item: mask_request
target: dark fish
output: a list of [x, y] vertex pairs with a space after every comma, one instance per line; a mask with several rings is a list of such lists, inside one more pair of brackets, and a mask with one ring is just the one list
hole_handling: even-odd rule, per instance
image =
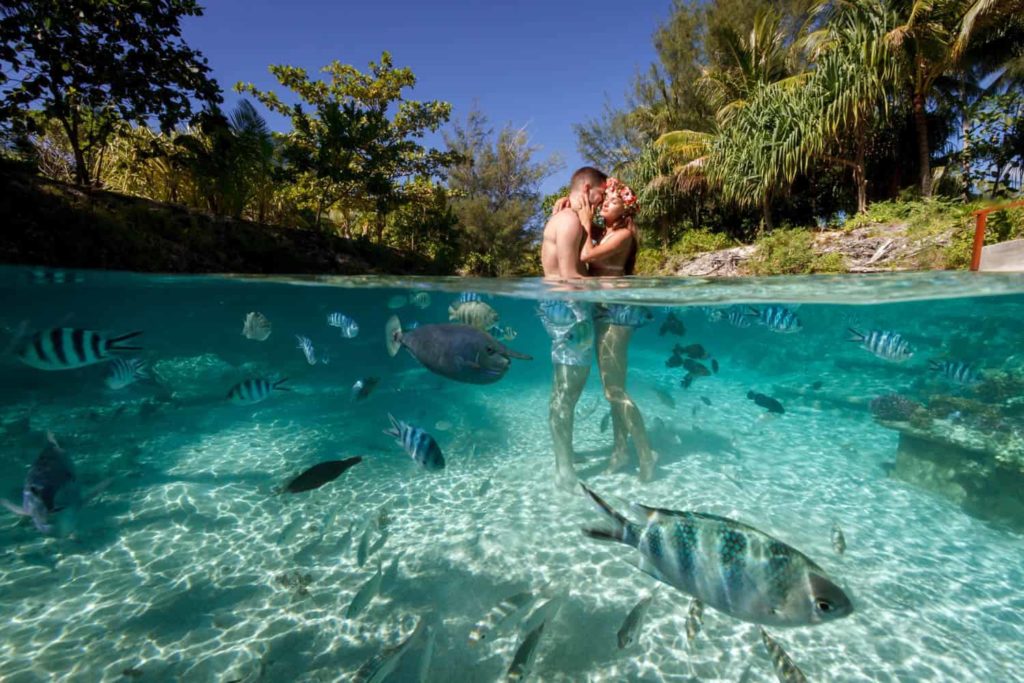
[[17, 356], [22, 363], [41, 370], [54, 371], [80, 368], [109, 360], [115, 352], [138, 351], [141, 347], [125, 345], [128, 341], [142, 334], [138, 331], [112, 337], [94, 331], [70, 328], [55, 328], [35, 333], [18, 349]]
[[[22, 505], [18, 506], [7, 500], [2, 500], [2, 504], [16, 514], [30, 517], [38, 530], [43, 533], [61, 535], [72, 530], [75, 515], [87, 497], [82, 491], [73, 463], [59, 445], [53, 435], [49, 433], [47, 445], [37, 457], [29, 469], [24, 483]], [[58, 519], [50, 519], [59, 513], [66, 513]]]
[[698, 408], [700, 408], [696, 405], [693, 405], [691, 409], [691, 417], [696, 417], [698, 413]]
[[336, 479], [347, 470], [362, 461], [360, 455], [342, 460], [328, 461], [316, 464], [288, 482], [284, 489], [287, 493], [297, 493], [316, 489]]
[[979, 376], [974, 367], [967, 363], [955, 361], [939, 361], [929, 360], [929, 366], [931, 370], [937, 372], [946, 378], [960, 384], [972, 384], [978, 381]]
[[692, 375], [696, 377], [701, 377], [710, 376], [711, 373], [706, 366], [701, 363], [688, 358], [683, 360], [683, 367]]
[[511, 358], [532, 360], [531, 356], [511, 350], [485, 332], [469, 326], [460, 324], [439, 324], [423, 325], [411, 331], [403, 332], [398, 317], [392, 315], [386, 326], [386, 341], [389, 354], [394, 357], [403, 345], [424, 367], [437, 374], [456, 381], [477, 384], [490, 384], [498, 381], [507, 373]]
[[673, 352], [673, 355], [668, 358], [665, 362], [666, 367], [680, 367], [683, 363], [683, 357], [679, 355], [675, 352]]
[[820, 381], [816, 381], [811, 385], [811, 389], [815, 391], [819, 390], [823, 387], [823, 382], [819, 380]]
[[719, 364], [717, 360], [713, 358], [711, 360], [711, 368], [712, 370], [716, 375], [719, 371]]
[[757, 405], [767, 409], [771, 413], [783, 414], [785, 412], [781, 403], [777, 400], [761, 393], [752, 391], [748, 391], [747, 398], [753, 400]]
[[760, 324], [775, 332], [782, 333], [792, 333], [799, 332], [802, 328], [802, 324], [794, 311], [783, 306], [774, 305], [758, 309], [751, 306], [747, 315], [756, 318]]
[[353, 385], [351, 391], [351, 396], [352, 400], [357, 401], [366, 399], [372, 392], [380, 381], [378, 377], [367, 377], [357, 380]]
[[694, 380], [694, 375], [691, 373], [687, 373], [681, 381], [681, 386], [684, 388], [689, 388]]
[[674, 313], [670, 311], [667, 315], [659, 330], [659, 336], [663, 336], [667, 333], [677, 336], [684, 336], [686, 331], [684, 324], [680, 319], [676, 317]]
[[861, 343], [862, 347], [878, 357], [889, 361], [902, 362], [912, 357], [914, 351], [907, 341], [898, 333], [888, 331], [872, 330], [865, 334], [851, 328], [847, 331], [851, 334], [849, 341]]
[[685, 347], [677, 344], [673, 351], [674, 354], [683, 355], [693, 359], [701, 360], [710, 358], [710, 356], [701, 344], [692, 344]]
[[606, 432], [609, 426], [611, 419], [611, 411], [605, 414], [600, 423], [600, 429], [601, 433]]
[[705, 396], [701, 396], [700, 399], [706, 406], [710, 406], [712, 405], [710, 399]]
[[689, 511], [677, 511], [634, 504], [630, 507], [642, 520], [634, 522], [612, 508], [599, 496], [581, 483], [582, 489], [603, 514], [608, 526], [583, 528], [584, 535], [599, 540], [619, 542], [636, 549], [640, 556], [637, 567], [654, 578], [698, 599], [705, 605], [750, 623], [783, 626], [806, 626], [830, 622], [851, 615], [854, 608], [848, 596], [816, 563], [795, 548], [746, 524], [721, 516]]
[[273, 391], [291, 391], [291, 389], [281, 385], [288, 380], [284, 378], [274, 381], [262, 378], [251, 378], [238, 383], [229, 390], [227, 397], [231, 402], [240, 405], [250, 405], [258, 403], [269, 397]]

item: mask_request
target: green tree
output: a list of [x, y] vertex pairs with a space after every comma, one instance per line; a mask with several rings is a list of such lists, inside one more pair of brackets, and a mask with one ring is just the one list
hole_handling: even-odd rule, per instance
[[556, 157], [538, 162], [533, 159], [540, 149], [530, 144], [526, 131], [506, 126], [496, 135], [481, 112], [475, 110], [470, 112], [465, 123], [457, 123], [445, 137], [450, 152], [463, 160], [451, 168], [448, 185], [453, 195], [452, 208], [459, 221], [461, 250], [464, 255], [463, 270], [478, 275], [509, 275], [522, 271], [524, 253], [533, 249], [542, 223], [540, 182], [562, 165]]
[[286, 170], [297, 185], [304, 189], [315, 212], [315, 223], [319, 228], [323, 215], [343, 197], [356, 202], [371, 201], [375, 209], [377, 241], [382, 241], [388, 214], [408, 200], [403, 191], [403, 182], [413, 177], [437, 175], [455, 160], [451, 154], [424, 147], [416, 141], [428, 131], [436, 131], [450, 116], [451, 104], [438, 101], [421, 102], [404, 99], [403, 90], [414, 86], [417, 80], [409, 68], [394, 68], [390, 53], [384, 52], [379, 64], [371, 62], [368, 74], [336, 61], [323, 68], [329, 80], [312, 80], [303, 68], [280, 65], [271, 66], [270, 70], [282, 86], [294, 92], [304, 104], [288, 105], [273, 92], [260, 90], [251, 84], [237, 83], [236, 90], [250, 93], [267, 108], [291, 119], [292, 130], [283, 136], [283, 153]]
[[61, 122], [75, 161], [75, 179], [83, 185], [92, 182], [89, 155], [106, 144], [120, 121], [143, 123], [155, 117], [166, 131], [192, 115], [193, 99], [209, 104], [220, 102], [220, 93], [204, 58], [181, 39], [181, 18], [201, 15], [201, 9], [194, 0], [118, 0], [11, 0], [0, 7], [0, 124], [18, 135], [32, 130], [39, 119], [29, 114], [35, 108], [47, 118]]

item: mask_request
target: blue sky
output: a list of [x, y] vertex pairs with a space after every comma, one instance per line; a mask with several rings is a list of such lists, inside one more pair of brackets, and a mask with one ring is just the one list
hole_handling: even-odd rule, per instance
[[[287, 3], [264, 0], [204, 0], [205, 16], [184, 22], [184, 38], [207, 57], [230, 108], [238, 96], [231, 89], [237, 81], [251, 81], [259, 87], [283, 92], [266, 69], [269, 64], [286, 64], [304, 67], [312, 74], [334, 59], [364, 69], [385, 50], [392, 52], [396, 66], [409, 66], [418, 78], [417, 86], [405, 96], [419, 100], [439, 99], [453, 103], [453, 119], [463, 119], [475, 102], [496, 129], [506, 122], [528, 129], [532, 142], [543, 147], [542, 156], [558, 153], [566, 166], [542, 184], [545, 193], [562, 186], [572, 169], [582, 164], [571, 125], [600, 113], [606, 99], [621, 105], [634, 74], [656, 59], [651, 36], [670, 11], [670, 0], [565, 2], [561, 0], [492, 2], [477, 0], [431, 2], [427, 0], [370, 0], [352, 1], [296, 0]], [[267, 116], [274, 129], [286, 130], [287, 122]]]

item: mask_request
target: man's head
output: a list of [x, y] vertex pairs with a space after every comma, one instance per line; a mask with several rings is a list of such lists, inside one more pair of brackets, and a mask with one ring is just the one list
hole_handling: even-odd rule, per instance
[[585, 166], [575, 171], [571, 177], [569, 189], [571, 198], [578, 197], [588, 190], [590, 203], [594, 206], [598, 206], [604, 201], [604, 184], [607, 178], [606, 174], [593, 167]]

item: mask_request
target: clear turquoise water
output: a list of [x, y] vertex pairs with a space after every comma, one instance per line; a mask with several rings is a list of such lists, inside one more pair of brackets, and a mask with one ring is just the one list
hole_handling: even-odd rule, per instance
[[[59, 373], [34, 370], [8, 354], [0, 368], [0, 494], [18, 501], [25, 472], [52, 430], [88, 485], [113, 476], [111, 485], [83, 507], [73, 538], [48, 538], [10, 514], [0, 529], [0, 681], [345, 681], [374, 654], [408, 636], [418, 618], [430, 619], [437, 641], [428, 672], [421, 678], [419, 643], [403, 658], [390, 681], [491, 681], [502, 678], [524, 633], [514, 628], [485, 644], [469, 646], [471, 627], [502, 597], [543, 586], [565, 599], [539, 642], [535, 681], [771, 681], [775, 675], [754, 627], [711, 609], [693, 646], [684, 636], [688, 597], [665, 585], [658, 590], [636, 644], [620, 651], [615, 634], [629, 610], [657, 584], [622, 560], [634, 552], [585, 539], [578, 529], [601, 518], [581, 497], [556, 490], [547, 411], [552, 379], [548, 339], [534, 312], [537, 298], [553, 294], [537, 281], [259, 279], [143, 276], [86, 272], [57, 284], [21, 268], [0, 270], [0, 322], [9, 341], [23, 323], [29, 331], [61, 326], [116, 332], [143, 330], [141, 353], [163, 380], [110, 391], [103, 364]], [[628, 388], [643, 414], [660, 461], [654, 482], [641, 484], [634, 469], [604, 475], [612, 434], [599, 428], [607, 409], [595, 369], [579, 403], [575, 437], [580, 478], [613, 500], [716, 513], [745, 521], [804, 551], [849, 590], [858, 609], [851, 617], [823, 625], [770, 631], [812, 681], [1024, 681], [1024, 539], [1012, 525], [968, 515], [956, 501], [892, 474], [899, 434], [873, 420], [864, 403], [893, 391], [926, 402], [935, 394], [971, 395], [929, 373], [927, 359], [958, 358], [991, 372], [1021, 372], [1024, 331], [1024, 276], [927, 275], [710, 281], [647, 281], [559, 296], [650, 305], [655, 321], [633, 334]], [[519, 337], [508, 345], [532, 355], [491, 386], [462, 385], [431, 374], [406, 353], [390, 359], [384, 348], [383, 324], [396, 311], [405, 324], [443, 322], [458, 291], [480, 291]], [[794, 302], [805, 329], [791, 336], [710, 321], [700, 306]], [[448, 460], [443, 473], [424, 472], [385, 434], [389, 412], [433, 433]], [[918, 348], [910, 362], [892, 365], [845, 341], [848, 327], [899, 330]], [[320, 490], [294, 496], [274, 495], [274, 488], [315, 462], [362, 454], [364, 462]], [[721, 373], [681, 389], [682, 370], [664, 365], [674, 343], [702, 343], [721, 362]], [[294, 389], [248, 408], [226, 402], [227, 389], [247, 376], [286, 375]], [[397, 573], [356, 619], [344, 616], [350, 601], [380, 563], [387, 569], [397, 557]], [[248, 311], [263, 312], [274, 325], [270, 339], [258, 343], [239, 334]], [[362, 567], [355, 549], [364, 528], [377, 540], [380, 512], [385, 510], [387, 539]], [[787, 413], [773, 418], [744, 397], [751, 388], [780, 398]], [[325, 321], [334, 310], [352, 316], [362, 328], [355, 339], [343, 339]], [[425, 290], [432, 296], [429, 308], [388, 309], [389, 297]], [[310, 366], [296, 347], [295, 334], [307, 335], [330, 363]], [[370, 374], [382, 380], [366, 402], [350, 401], [352, 382]], [[684, 337], [658, 336], [669, 306], [687, 325]], [[849, 548], [839, 557], [829, 544], [832, 523], [842, 526]], [[1024, 428], [1020, 412], [993, 428], [1014, 439]], [[341, 541], [351, 527], [356, 539], [344, 550]]]

